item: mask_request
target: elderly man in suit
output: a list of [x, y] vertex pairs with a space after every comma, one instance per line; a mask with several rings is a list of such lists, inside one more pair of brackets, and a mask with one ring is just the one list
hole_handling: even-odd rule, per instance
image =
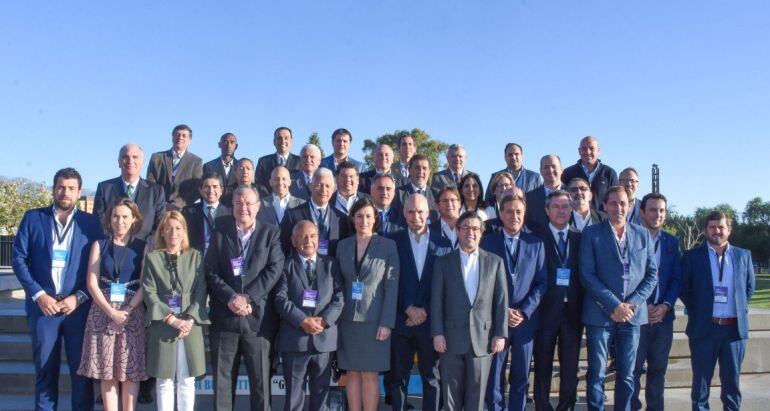
[[592, 136], [588, 136], [581, 139], [578, 150], [580, 158], [577, 163], [565, 169], [562, 175], [562, 182], [568, 184], [574, 178], [579, 177], [585, 180], [589, 183], [593, 198], [592, 207], [596, 210], [605, 211], [602, 202], [608, 188], [618, 184], [618, 177], [616, 171], [611, 167], [601, 162], [599, 158], [601, 151], [598, 140]]
[[354, 164], [346, 161], [337, 165], [337, 171], [335, 179], [337, 188], [330, 200], [332, 206], [347, 216], [354, 203], [360, 198], [366, 197], [366, 194], [358, 191], [359, 183], [358, 167]]
[[350, 131], [344, 128], [340, 128], [333, 131], [331, 138], [334, 153], [322, 159], [320, 166], [328, 169], [336, 174], [338, 165], [344, 162], [348, 162], [355, 165], [359, 172], [363, 171], [364, 165], [362, 162], [354, 159], [349, 156], [349, 152], [352, 141], [352, 135]]
[[466, 212], [459, 218], [459, 248], [450, 253], [440, 257], [435, 261], [431, 291], [430, 317], [434, 348], [440, 355], [440, 365], [444, 405], [447, 409], [484, 410], [484, 396], [493, 354], [503, 351], [506, 343], [508, 312], [507, 286], [504, 261], [499, 257], [478, 247], [485, 225], [478, 215], [472, 212]]
[[260, 223], [256, 219], [260, 203], [256, 189], [244, 185], [233, 192], [233, 219], [227, 220], [216, 228], [205, 258], [206, 277], [209, 291], [212, 323], [210, 330], [210, 350], [212, 354], [212, 372], [214, 376], [214, 403], [217, 410], [233, 410], [232, 379], [234, 361], [242, 356], [249, 376], [251, 410], [270, 410], [270, 361], [271, 345], [278, 329], [279, 319], [275, 309], [272, 291], [281, 276], [284, 260], [280, 245], [280, 235], [277, 227]]
[[558, 342], [559, 380], [559, 398], [556, 410], [573, 410], [577, 399], [578, 367], [583, 326], [580, 316], [584, 291], [579, 280], [578, 265], [580, 234], [569, 229], [570, 205], [570, 197], [566, 191], [556, 190], [550, 193], [546, 199], [545, 208], [549, 224], [534, 233], [543, 240], [548, 281], [548, 287], [540, 305], [541, 328], [536, 333], [534, 345], [534, 400], [536, 410], [550, 411], [555, 410], [550, 402], [551, 383], [555, 350]]
[[748, 304], [755, 290], [755, 275], [750, 251], [730, 244], [729, 239], [732, 229], [732, 219], [723, 212], [716, 210], [707, 214], [705, 223], [706, 243], [702, 246], [684, 252], [682, 268], [683, 282], [681, 297], [688, 311], [686, 332], [692, 357], [691, 361], [693, 377], [691, 397], [693, 410], [708, 410], [711, 381], [717, 362], [720, 368], [721, 400], [725, 410], [739, 410], [741, 403], [739, 380], [741, 367], [749, 335]]
[[238, 146], [237, 137], [232, 133], [224, 133], [219, 139], [218, 146], [221, 152], [220, 156], [210, 161], [203, 164], [203, 174], [215, 173], [219, 175], [223, 183], [222, 187], [227, 197], [231, 196], [230, 187], [236, 183], [234, 170], [237, 160], [235, 157], [235, 152]]
[[[529, 385], [528, 378], [535, 335], [540, 326], [539, 305], [548, 285], [543, 242], [540, 238], [523, 231], [526, 208], [525, 199], [520, 196], [505, 196], [500, 202], [500, 213], [504, 230], [485, 236], [481, 242], [481, 248], [499, 256], [503, 260], [507, 275], [508, 307], [508, 343], [504, 351], [494, 356], [492, 363], [486, 397], [487, 408], [491, 410], [507, 409], [524, 411]], [[511, 360], [509, 379], [510, 389], [508, 406], [506, 409], [504, 397], [505, 368], [508, 363], [509, 352]]]
[[504, 156], [506, 163], [506, 168], [498, 171], [492, 174], [484, 197], [487, 202], [491, 204], [494, 202], [494, 192], [492, 192], [490, 187], [492, 182], [499, 173], [507, 173], [512, 176], [515, 186], [520, 188], [525, 193], [531, 191], [543, 184], [541, 176], [538, 173], [523, 167], [523, 163], [524, 159], [522, 146], [516, 143], [509, 143], [505, 145]]
[[368, 194], [371, 192], [372, 182], [375, 176], [382, 174], [390, 174], [396, 182], [396, 186], [400, 186], [408, 180], [399, 174], [393, 171], [393, 167], [394, 153], [392, 148], [387, 144], [381, 142], [372, 152], [372, 156], [374, 164], [373, 168], [367, 171], [360, 173], [359, 178], [359, 191]]
[[255, 179], [258, 185], [269, 188], [273, 170], [279, 166], [283, 166], [291, 173], [300, 170], [300, 157], [290, 152], [293, 140], [292, 131], [287, 127], [279, 127], [274, 131], [273, 144], [277, 152], [263, 156], [258, 159], [255, 174]]
[[278, 166], [272, 172], [270, 180], [270, 186], [272, 189], [272, 194], [261, 199], [261, 204], [257, 219], [265, 224], [280, 225], [285, 215], [287, 210], [298, 206], [306, 202], [305, 201], [295, 197], [290, 194], [289, 189], [291, 182], [290, 174], [287, 168], [283, 166]]
[[431, 187], [434, 192], [438, 192], [443, 188], [449, 186], [457, 188], [461, 178], [470, 172], [464, 167], [467, 160], [467, 153], [464, 147], [459, 144], [453, 144], [449, 146], [446, 156], [447, 160], [447, 168], [434, 174], [432, 180]]
[[292, 180], [289, 190], [294, 197], [307, 201], [310, 197], [310, 190], [311, 180], [315, 171], [319, 168], [321, 157], [321, 152], [319, 147], [313, 144], [307, 144], [300, 150], [300, 170], [293, 172], [291, 176]]
[[[632, 400], [632, 408], [637, 410], [643, 408], [639, 399], [640, 391], [640, 376], [646, 373], [646, 386], [645, 390], [646, 410], [664, 410], [664, 395], [665, 375], [673, 339], [674, 306], [681, 290], [681, 266], [680, 245], [676, 237], [661, 228], [665, 222], [667, 201], [665, 196], [659, 193], [649, 193], [641, 199], [639, 212], [645, 228], [649, 231], [653, 241], [656, 261], [658, 268], [658, 285], [647, 300], [648, 324], [641, 326], [634, 376], [634, 394]], [[648, 365], [645, 371], [645, 361]]]
[[199, 189], [201, 201], [191, 205], [186, 206], [183, 210], [183, 215], [187, 223], [188, 229], [188, 235], [190, 246], [198, 250], [204, 255], [207, 250], [212, 236], [217, 225], [220, 224], [222, 219], [231, 218], [232, 214], [231, 208], [221, 203], [220, 199], [222, 195], [222, 180], [219, 174], [214, 172], [204, 173], [201, 179]]
[[76, 410], [94, 410], [93, 381], [75, 373], [80, 365], [85, 325], [90, 306], [90, 298], [86, 285], [86, 277], [92, 243], [102, 237], [103, 231], [97, 218], [89, 213], [76, 210], [76, 205], [81, 195], [82, 179], [79, 173], [70, 167], [58, 171], [54, 176], [53, 195], [54, 202], [52, 206], [28, 210], [21, 221], [14, 243], [12, 258], [13, 270], [26, 293], [25, 304], [35, 367], [35, 410], [55, 410], [58, 402], [58, 385], [63, 341], [72, 384], [71, 407]]
[[580, 252], [580, 277], [586, 291], [582, 316], [585, 325], [588, 354], [587, 397], [589, 409], [604, 410], [604, 384], [607, 362], [609, 341], [614, 338], [615, 350], [616, 376], [614, 409], [629, 410], [633, 391], [633, 374], [641, 326], [648, 321], [647, 301], [657, 284], [657, 267], [653, 242], [647, 230], [635, 224], [627, 224], [626, 216], [630, 206], [630, 196], [624, 187], [614, 186], [607, 190], [603, 204], [608, 213], [608, 218], [605, 222], [587, 227], [582, 233]]
[[143, 150], [137, 145], [129, 143], [120, 148], [118, 161], [121, 172], [119, 177], [103, 181], [98, 184], [94, 198], [93, 212], [103, 224], [109, 207], [120, 198], [130, 198], [137, 206], [143, 217], [142, 225], [135, 235], [139, 239], [147, 241], [153, 233], [165, 211], [166, 200], [163, 188], [159, 185], [141, 178], [141, 173], [144, 163]]
[[287, 210], [281, 225], [281, 242], [284, 253], [288, 255], [291, 250], [291, 233], [294, 225], [298, 222], [304, 220], [312, 221], [319, 227], [319, 244], [318, 253], [322, 255], [336, 255], [336, 245], [338, 241], [347, 237], [350, 233], [348, 221], [348, 216], [331, 206], [330, 200], [334, 191], [335, 184], [332, 172], [325, 168], [319, 168], [314, 172], [311, 184], [311, 196], [310, 200], [298, 206]]
[[396, 324], [392, 334], [392, 352], [391, 359], [393, 403], [393, 410], [407, 410], [407, 388], [413, 365], [413, 356], [417, 354], [419, 371], [422, 380], [423, 394], [422, 409], [439, 411], [440, 401], [440, 377], [438, 367], [438, 356], [433, 347], [430, 331], [430, 308], [431, 286], [434, 261], [438, 257], [452, 251], [452, 243], [435, 231], [428, 228], [427, 221], [429, 213], [427, 199], [419, 194], [413, 194], [408, 198], [404, 208], [404, 214], [409, 229], [396, 232], [390, 236], [396, 243], [399, 255], [400, 269], [398, 302], [396, 316]]
[[546, 209], [545, 205], [547, 196], [552, 192], [566, 189], [561, 182], [562, 165], [560, 158], [556, 155], [550, 154], [542, 157], [540, 161], [540, 174], [543, 180], [543, 185], [525, 194], [527, 205], [525, 226], [531, 232], [541, 231], [548, 227], [549, 219], [546, 213]]
[[405, 228], [407, 224], [401, 211], [394, 202], [396, 188], [394, 178], [392, 174], [384, 174], [375, 176], [372, 182], [371, 193], [371, 199], [375, 206], [380, 219], [380, 229], [379, 234], [387, 236]]
[[163, 187], [166, 197], [167, 209], [181, 210], [185, 205], [194, 203], [198, 197], [198, 180], [202, 174], [202, 159], [188, 150], [192, 137], [192, 131], [189, 126], [182, 124], [176, 126], [172, 131], [172, 149], [152, 154], [147, 172], [147, 180], [158, 184]]
[[296, 223], [292, 233], [293, 253], [285, 262], [282, 275], [276, 287], [275, 297], [276, 307], [281, 317], [278, 339], [278, 350], [281, 354], [286, 385], [286, 398], [284, 410], [304, 410], [305, 384], [309, 379], [310, 409], [322, 411], [329, 409], [327, 401], [331, 374], [331, 355], [337, 348], [337, 325], [344, 303], [344, 291], [338, 262], [334, 257], [318, 255], [318, 228], [310, 221], [304, 220]]
[[603, 212], [595, 210], [592, 206], [592, 193], [588, 181], [580, 177], [576, 177], [571, 180], [568, 185], [568, 190], [570, 194], [572, 210], [569, 222], [570, 227], [573, 231], [582, 232], [588, 226], [603, 222], [608, 217]]

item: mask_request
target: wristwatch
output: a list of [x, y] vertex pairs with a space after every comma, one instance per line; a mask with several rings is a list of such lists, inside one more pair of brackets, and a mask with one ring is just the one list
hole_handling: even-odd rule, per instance
[[88, 299], [86, 295], [82, 292], [78, 291], [76, 294], [77, 304], [78, 306], [87, 301]]

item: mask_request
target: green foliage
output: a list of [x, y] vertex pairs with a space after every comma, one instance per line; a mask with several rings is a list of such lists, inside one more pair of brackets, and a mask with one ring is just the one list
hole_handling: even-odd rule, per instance
[[770, 225], [770, 202], [763, 202], [761, 198], [756, 197], [747, 203], [743, 216], [743, 222], [747, 224], [755, 225], [759, 224]]
[[28, 209], [46, 206], [51, 204], [52, 198], [50, 189], [43, 184], [34, 182], [21, 178], [0, 181], [0, 231], [8, 235], [15, 234], [18, 227], [24, 214]]
[[432, 172], [445, 168], [445, 154], [449, 146], [449, 144], [432, 137], [423, 130], [416, 128], [410, 131], [406, 130], [397, 130], [392, 133], [381, 135], [374, 140], [366, 139], [364, 142], [363, 152], [365, 153], [365, 161], [367, 169], [373, 167], [372, 152], [378, 145], [384, 143], [390, 145], [393, 149], [395, 153], [395, 157], [394, 161], [399, 161], [398, 154], [398, 142], [400, 137], [406, 134], [412, 134], [416, 148], [416, 153], [423, 154], [428, 157], [431, 165]]
[[308, 137], [307, 144], [313, 144], [319, 147], [319, 148], [321, 152], [321, 158], [325, 157], [324, 151], [320, 142], [320, 138], [319, 137], [318, 132], [314, 132]]

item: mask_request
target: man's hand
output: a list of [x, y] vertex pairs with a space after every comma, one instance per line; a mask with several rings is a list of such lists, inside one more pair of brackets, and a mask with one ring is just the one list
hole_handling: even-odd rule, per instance
[[654, 324], [662, 322], [669, 310], [669, 306], [665, 304], [659, 304], [654, 306], [648, 313], [649, 317], [649, 323]]
[[513, 328], [519, 326], [524, 322], [525, 318], [524, 314], [521, 310], [509, 308], [508, 311], [508, 326]]
[[77, 298], [75, 294], [73, 294], [66, 297], [57, 303], [57, 308], [58, 306], [60, 312], [64, 313], [66, 315], [70, 315], [77, 307]]
[[242, 294], [236, 294], [229, 300], [228, 306], [235, 314], [242, 317], [250, 314], [251, 312], [250, 299], [248, 295]]
[[36, 301], [43, 314], [47, 316], [52, 316], [58, 314], [60, 310], [58, 303], [55, 298], [52, 297], [47, 294], [42, 294]]
[[415, 307], [410, 305], [405, 311], [408, 317], [406, 324], [408, 326], [416, 326], [421, 324], [426, 321], [427, 317], [427, 312], [422, 308]]
[[391, 329], [387, 327], [381, 326], [379, 326], [377, 331], [376, 338], [377, 341], [385, 341], [389, 338], [390, 338], [391, 333]]
[[634, 313], [632, 305], [625, 302], [621, 302], [616, 308], [611, 315], [612, 320], [616, 322], [626, 322], [633, 318]]
[[498, 353], [503, 351], [505, 347], [505, 338], [499, 337], [494, 337], [491, 343], [491, 351], [494, 353]]
[[300, 323], [300, 327], [308, 334], [314, 335], [319, 333], [323, 331], [323, 327], [321, 325], [318, 317], [307, 317]]
[[442, 335], [437, 335], [433, 337], [433, 340], [434, 350], [439, 353], [445, 353], [447, 348], [446, 340], [444, 336]]

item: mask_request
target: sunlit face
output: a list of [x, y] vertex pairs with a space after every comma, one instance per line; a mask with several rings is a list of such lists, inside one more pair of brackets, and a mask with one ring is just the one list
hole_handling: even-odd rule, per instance
[[630, 207], [628, 195], [625, 191], [618, 191], [610, 194], [604, 204], [606, 212], [610, 221], [617, 224], [626, 221], [626, 217]]
[[466, 201], [471, 201], [473, 202], [478, 201], [481, 195], [481, 188], [478, 182], [473, 178], [466, 178], [463, 183], [461, 188], [463, 196]]
[[321, 158], [321, 152], [313, 148], [306, 148], [301, 154], [301, 166], [303, 171], [308, 175], [312, 175], [319, 166]]
[[726, 219], [722, 218], [723, 219], [709, 221], [707, 222], [706, 231], [706, 235], [709, 243], [715, 246], [724, 246], [728, 241], [728, 239], [731, 233], [731, 228], [728, 224]]
[[289, 171], [284, 167], [277, 167], [271, 174], [270, 184], [273, 191], [273, 194], [281, 198], [285, 197], [289, 190], [289, 187], [291, 183], [291, 179]]
[[427, 200], [424, 196], [419, 195], [419, 196], [410, 197], [407, 201], [404, 207], [404, 214], [408, 226], [413, 232], [417, 233], [421, 232], [426, 225], [429, 214], [429, 208]]
[[462, 250], [468, 252], [472, 252], [477, 249], [482, 235], [481, 222], [478, 218], [473, 217], [465, 219], [458, 228], [458, 242]]
[[666, 214], [666, 202], [662, 199], [648, 199], [644, 209], [640, 209], [640, 215], [646, 227], [653, 229], [660, 229], [665, 222]]
[[373, 229], [375, 222], [375, 213], [372, 207], [367, 206], [360, 209], [355, 213], [353, 218], [355, 227], [357, 232], [363, 235], [370, 235], [373, 233]]
[[235, 178], [239, 185], [245, 185], [250, 186], [254, 181], [254, 168], [253, 164], [249, 161], [239, 161], [236, 166], [235, 173]]
[[393, 158], [394, 154], [392, 149], [386, 145], [381, 145], [376, 148], [373, 154], [375, 167], [378, 170], [382, 170], [388, 173], [393, 163]]
[[214, 204], [218, 202], [222, 194], [223, 190], [219, 179], [215, 178], [210, 178], [205, 180], [204, 180], [199, 190], [202, 199], [208, 204]]
[[112, 212], [110, 216], [110, 225], [112, 233], [116, 237], [123, 237], [129, 234], [135, 221], [134, 215], [129, 207], [124, 205], [118, 205], [112, 209]]
[[323, 207], [327, 205], [334, 191], [335, 187], [333, 178], [330, 176], [315, 176], [311, 183], [311, 195], [314, 202], [318, 205]]
[[413, 161], [409, 169], [409, 178], [412, 184], [417, 187], [422, 188], [426, 187], [428, 181], [430, 177], [430, 166], [427, 160]]
[[544, 158], [541, 162], [540, 169], [540, 173], [543, 178], [546, 185], [550, 187], [554, 187], [559, 184], [561, 177], [562, 171], [562, 166], [559, 160], [556, 156], [549, 156]]
[[359, 175], [355, 169], [348, 168], [344, 168], [339, 170], [339, 172], [336, 178], [337, 188], [339, 192], [343, 195], [347, 197], [354, 195], [357, 191], [359, 183]]
[[581, 142], [579, 146], [579, 153], [582, 163], [589, 165], [594, 165], [598, 160], [601, 151], [598, 142], [595, 138], [584, 138]]
[[495, 193], [495, 197], [497, 200], [501, 200], [505, 191], [513, 188], [514, 186], [513, 179], [505, 172], [503, 175], [498, 181], [494, 191]]
[[632, 198], [636, 193], [640, 182], [638, 176], [634, 171], [628, 170], [624, 172], [619, 176], [619, 184], [628, 190], [632, 193]]
[[351, 141], [351, 136], [348, 134], [340, 133], [335, 136], [332, 142], [334, 152], [337, 157], [342, 158], [346, 158], [349, 152]]
[[566, 196], [556, 196], [551, 199], [550, 205], [545, 210], [550, 222], [557, 228], [562, 228], [568, 224], [571, 213], [570, 199]]
[[66, 179], [62, 177], [59, 177], [56, 182], [55, 186], [53, 188], [53, 193], [54, 203], [57, 208], [63, 211], [69, 211], [74, 209], [81, 195], [81, 190], [78, 184], [78, 180], [74, 178], [70, 179]]
[[389, 208], [395, 196], [395, 185], [392, 179], [388, 178], [379, 178], [374, 181], [371, 188], [371, 192], [372, 200], [378, 208], [383, 209]]
[[277, 152], [283, 154], [287, 154], [290, 150], [292, 142], [292, 137], [290, 132], [285, 129], [281, 129], [274, 137], [273, 142]]
[[183, 239], [187, 237], [187, 233], [184, 227], [181, 222], [176, 219], [172, 218], [167, 221], [167, 222], [161, 234], [165, 242], [168, 249], [176, 249], [180, 248], [183, 243]]
[[406, 164], [416, 152], [416, 148], [413, 137], [409, 136], [410, 137], [402, 137], [398, 149], [399, 153], [400, 161]]
[[460, 198], [455, 194], [451, 192], [446, 192], [440, 197], [438, 207], [440, 216], [445, 220], [449, 221], [453, 221], [459, 217], [460, 203]]
[[182, 152], [186, 150], [189, 145], [191, 141], [191, 134], [189, 130], [180, 129], [175, 131], [172, 135], [172, 144], [174, 151], [178, 152]]
[[234, 135], [228, 135], [225, 137], [220, 139], [218, 146], [220, 148], [222, 156], [229, 157], [233, 156], [238, 146], [237, 139]]
[[447, 153], [447, 162], [450, 169], [456, 172], [461, 172], [464, 168], [467, 157], [466, 151], [462, 147], [457, 149], [449, 150]]
[[519, 170], [522, 166], [524, 157], [522, 152], [519, 147], [514, 145], [510, 145], [505, 151], [505, 159], [508, 170]]
[[502, 222], [504, 227], [510, 234], [514, 234], [520, 231], [523, 226], [526, 208], [523, 202], [518, 200], [506, 202], [500, 212]]
[[301, 255], [306, 258], [311, 257], [317, 252], [318, 246], [318, 231], [317, 226], [309, 222], [305, 222], [292, 234], [292, 244], [299, 253]]
[[123, 178], [128, 180], [133, 183], [133, 179], [140, 176], [143, 166], [143, 152], [137, 146], [130, 145], [120, 154], [119, 161], [119, 166], [121, 170], [121, 174]]
[[255, 193], [251, 191], [247, 191], [240, 195], [235, 195], [233, 199], [233, 214], [235, 219], [239, 226], [246, 228], [251, 227], [257, 216], [260, 204]]
[[575, 181], [569, 185], [568, 191], [569, 191], [571, 197], [573, 209], [580, 210], [584, 210], [588, 208], [592, 199], [592, 193], [589, 186], [585, 183], [581, 181]]

